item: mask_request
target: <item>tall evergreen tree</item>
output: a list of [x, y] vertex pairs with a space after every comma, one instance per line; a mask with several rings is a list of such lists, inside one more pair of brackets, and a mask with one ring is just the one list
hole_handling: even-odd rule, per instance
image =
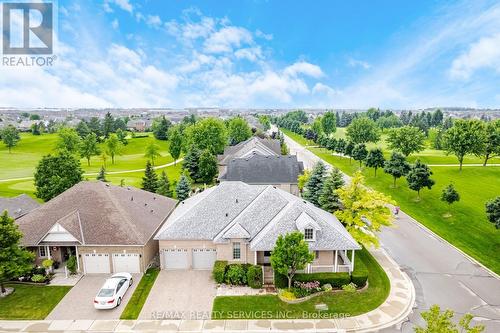
[[156, 173], [150, 161], [147, 161], [144, 177], [142, 179], [142, 189], [151, 192], [155, 193], [157, 191], [158, 185], [158, 178]]
[[177, 198], [179, 201], [183, 201], [188, 198], [191, 191], [191, 185], [189, 179], [184, 175], [182, 175], [179, 180], [176, 187], [176, 192]]
[[106, 175], [106, 171], [104, 167], [105, 166], [101, 166], [101, 168], [96, 178], [98, 180], [103, 182], [107, 182]]
[[167, 175], [165, 171], [162, 171], [162, 172], [158, 181], [157, 192], [159, 194], [164, 196], [171, 197], [173, 196], [172, 190], [170, 186], [170, 182]]
[[385, 162], [384, 167], [384, 172], [393, 176], [394, 181], [393, 186], [396, 187], [396, 180], [401, 177], [406, 175], [410, 168], [410, 166], [403, 154], [397, 152], [393, 152], [390, 159]]
[[368, 167], [374, 168], [374, 174], [376, 178], [377, 169], [379, 168], [383, 168], [385, 163], [385, 159], [382, 150], [379, 148], [374, 148], [369, 151], [367, 156], [365, 160], [365, 165]]
[[340, 209], [341, 205], [337, 190], [344, 185], [344, 181], [343, 176], [339, 169], [334, 167], [326, 179], [320, 193], [319, 199], [319, 203], [322, 209], [332, 213]]
[[168, 131], [171, 125], [171, 122], [164, 117], [166, 116], [162, 116], [159, 120], [155, 119], [152, 126], [153, 128], [153, 133], [156, 139], [163, 140], [167, 140], [168, 138]]
[[188, 171], [189, 174], [191, 178], [196, 180], [198, 178], [199, 162], [200, 157], [201, 153], [199, 149], [195, 146], [193, 145], [188, 148], [188, 149], [183, 161], [182, 168]]
[[103, 124], [103, 135], [107, 138], [109, 137], [110, 133], [114, 132], [114, 119], [110, 112], [107, 112], [104, 119]]
[[420, 199], [420, 189], [427, 187], [429, 190], [436, 182], [429, 177], [433, 174], [427, 165], [417, 160], [415, 164], [411, 166], [409, 171], [406, 177], [408, 184], [409, 188], [417, 192], [417, 198]]
[[305, 186], [305, 191], [303, 197], [315, 205], [320, 207], [319, 201], [319, 197], [324, 184], [326, 168], [323, 162], [319, 160], [315, 165], [307, 182]]

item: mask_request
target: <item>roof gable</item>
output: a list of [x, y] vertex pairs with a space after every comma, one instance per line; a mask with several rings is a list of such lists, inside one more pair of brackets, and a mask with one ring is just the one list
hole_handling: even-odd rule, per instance
[[250, 238], [250, 235], [247, 230], [245, 230], [239, 223], [235, 223], [230, 229], [226, 231], [222, 237], [226, 239], [243, 239]]

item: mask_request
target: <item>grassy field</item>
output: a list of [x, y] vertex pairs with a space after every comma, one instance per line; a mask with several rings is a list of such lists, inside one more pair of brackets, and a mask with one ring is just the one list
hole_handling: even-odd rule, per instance
[[[408, 159], [409, 161], [413, 162], [418, 159], [427, 164], [458, 164], [457, 158], [453, 155], [448, 155], [443, 151], [432, 149], [430, 148], [430, 143], [426, 142], [427, 148], [421, 152], [410, 155]], [[298, 143], [304, 146], [318, 146], [315, 143], [302, 137], [302, 136], [285, 129], [281, 129], [281, 131]], [[390, 155], [390, 150], [387, 146], [386, 139], [387, 135], [382, 133], [380, 142], [367, 144], [367, 148], [369, 149], [377, 147], [382, 148], [387, 159]], [[482, 164], [483, 162], [482, 158], [472, 155], [468, 155], [464, 157], [464, 164]], [[336, 138], [345, 138], [346, 128], [337, 128], [337, 130], [333, 136]], [[492, 164], [496, 163], [500, 163], [500, 158], [492, 158], [488, 163]]]
[[29, 320], [43, 320], [61, 300], [71, 288], [66, 286], [37, 286], [29, 285], [11, 284], [6, 287], [14, 287], [15, 289], [14, 293], [6, 297], [0, 299], [0, 319], [14, 320], [16, 319]]
[[159, 273], [159, 269], [155, 269], [151, 268], [144, 274], [139, 283], [126, 307], [122, 313], [119, 319], [128, 319], [130, 320], [137, 319], [148, 296], [150, 291], [153, 286], [156, 279]]
[[[289, 304], [282, 301], [275, 295], [249, 296], [223, 296], [215, 298], [213, 308], [213, 319], [251, 319], [259, 313], [267, 313], [277, 317], [281, 314], [286, 313], [293, 318], [304, 318], [304, 314], [316, 314], [319, 312], [315, 309], [315, 305], [323, 303], [328, 306], [328, 310], [319, 313], [334, 317], [334, 315], [346, 315], [353, 316], [365, 313], [374, 309], [384, 302], [388, 295], [390, 290], [390, 283], [388, 277], [380, 266], [369, 252], [364, 249], [355, 253], [360, 257], [366, 265], [369, 272], [368, 287], [364, 290], [353, 293], [341, 291], [333, 293], [326, 293], [299, 304]], [[238, 311], [243, 311], [237, 315], [243, 315], [245, 318], [234, 318], [234, 314]]]
[[[28, 133], [21, 133], [21, 139], [16, 147], [15, 146], [10, 154], [4, 144], [0, 145], [0, 196], [14, 196], [22, 193], [26, 193], [33, 196], [34, 191], [33, 180], [1, 181], [3, 179], [10, 179], [17, 178], [32, 177], [38, 162], [44, 155], [55, 152], [55, 148], [57, 140], [57, 134], [45, 134], [41, 136], [34, 136]], [[154, 164], [159, 165], [167, 164], [174, 161], [168, 152], [168, 142], [157, 140], [149, 133], [147, 138], [129, 138], [128, 143], [123, 149], [120, 155], [115, 157], [115, 164], [111, 164], [111, 158], [107, 157], [106, 166], [107, 172], [117, 172], [129, 170], [144, 169], [147, 160], [144, 156], [145, 147], [150, 143], [154, 142], [160, 146], [162, 155]], [[139, 186], [144, 172], [133, 172], [114, 175], [110, 174], [106, 177], [114, 184], [120, 184], [122, 178], [126, 185]], [[81, 159], [81, 164], [85, 173], [94, 173], [98, 172], [103, 164], [102, 159], [98, 156], [91, 158], [91, 165], [88, 167], [86, 159]], [[178, 180], [180, 173], [180, 164], [174, 166], [170, 166], [164, 169], [167, 173], [171, 181]], [[95, 179], [95, 176], [83, 176], [89, 179]], [[105, 149], [102, 143], [100, 148]]]
[[[395, 199], [404, 211], [420, 222], [500, 275], [500, 261], [498, 255], [500, 251], [500, 230], [495, 229], [492, 223], [488, 222], [485, 213], [485, 202], [500, 194], [500, 167], [466, 167], [460, 172], [457, 167], [442, 167], [432, 167], [433, 179], [437, 182], [431, 190], [425, 189], [421, 191], [421, 201], [416, 201], [416, 192], [409, 189], [404, 178], [398, 180], [397, 188], [392, 188], [392, 177], [379, 170], [376, 178], [373, 169], [367, 168], [362, 169], [368, 185], [377, 190], [390, 195]], [[357, 161], [348, 162], [350, 159], [332, 155], [327, 149], [317, 148], [308, 148], [314, 153], [329, 163], [338, 167], [347, 174], [351, 175], [360, 168]], [[452, 182], [461, 196], [461, 200], [450, 208], [440, 200], [441, 190]], [[442, 216], [450, 211], [452, 216], [446, 219]], [[440, 156], [431, 158], [437, 161]]]

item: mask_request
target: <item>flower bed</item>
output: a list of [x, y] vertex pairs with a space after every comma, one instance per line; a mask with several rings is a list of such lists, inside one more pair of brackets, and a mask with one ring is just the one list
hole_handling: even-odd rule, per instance
[[244, 286], [248, 285], [252, 288], [258, 289], [262, 287], [263, 280], [262, 273], [262, 269], [260, 266], [248, 264], [228, 264], [227, 261], [215, 261], [212, 275], [215, 281], [220, 284], [224, 283], [229, 285]]

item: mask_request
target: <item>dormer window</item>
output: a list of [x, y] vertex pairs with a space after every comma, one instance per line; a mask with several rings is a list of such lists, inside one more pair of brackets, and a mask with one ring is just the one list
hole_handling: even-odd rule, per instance
[[305, 230], [304, 228], [304, 236], [305, 240], [314, 240], [314, 229], [310, 228], [306, 228]]

